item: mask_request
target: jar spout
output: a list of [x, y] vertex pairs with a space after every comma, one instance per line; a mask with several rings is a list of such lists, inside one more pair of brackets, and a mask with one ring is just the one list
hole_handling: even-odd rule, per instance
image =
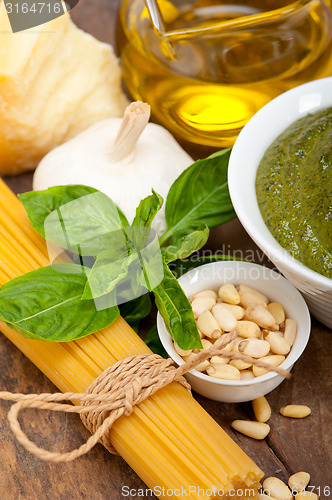
[[[164, 37], [162, 36], [166, 34], [166, 32], [164, 21], [161, 11], [157, 2], [157, 0], [145, 0], [145, 2], [154, 30], [158, 36]], [[164, 54], [170, 59], [175, 59], [175, 51], [173, 43], [168, 40], [165, 42], [163, 42], [166, 47], [164, 47]]]

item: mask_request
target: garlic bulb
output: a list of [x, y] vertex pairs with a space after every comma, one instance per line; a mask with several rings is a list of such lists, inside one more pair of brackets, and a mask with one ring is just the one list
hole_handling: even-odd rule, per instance
[[[175, 180], [194, 160], [183, 150], [168, 131], [159, 125], [148, 123], [151, 108], [146, 103], [134, 102], [127, 107], [123, 118], [110, 118], [97, 123], [64, 144], [56, 148], [45, 156], [38, 166], [34, 175], [33, 190], [43, 190], [56, 185], [80, 184], [90, 186], [107, 194], [120, 208], [131, 223], [135, 215], [136, 208], [141, 200], [151, 194], [152, 188], [163, 197], [165, 202], [170, 187]], [[164, 206], [154, 220], [153, 228], [160, 234], [166, 229]]]

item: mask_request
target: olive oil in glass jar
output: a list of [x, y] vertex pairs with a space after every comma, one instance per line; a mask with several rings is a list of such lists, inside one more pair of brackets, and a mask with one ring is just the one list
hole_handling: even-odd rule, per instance
[[242, 128], [253, 115], [270, 100], [291, 88], [311, 80], [329, 76], [332, 72], [332, 13], [331, 0], [317, 0], [288, 2], [284, 0], [225, 0], [157, 0], [164, 25], [162, 31], [153, 25], [144, 0], [122, 0], [119, 12], [118, 44], [120, 51], [125, 84], [134, 99], [148, 102], [151, 106], [154, 119], [166, 127], [177, 137], [193, 143], [221, 148], [231, 146]]

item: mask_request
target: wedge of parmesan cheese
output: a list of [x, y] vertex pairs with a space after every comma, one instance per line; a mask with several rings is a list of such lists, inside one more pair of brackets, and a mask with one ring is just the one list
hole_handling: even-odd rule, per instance
[[81, 30], [72, 22], [68, 13], [41, 26], [16, 33], [12, 33], [8, 17], [2, 2], [0, 9], [0, 174], [11, 175], [34, 169], [43, 156], [56, 146], [68, 140], [98, 121], [110, 117], [122, 116], [128, 102], [121, 89], [121, 74], [118, 62], [110, 45], [100, 42], [90, 35]]

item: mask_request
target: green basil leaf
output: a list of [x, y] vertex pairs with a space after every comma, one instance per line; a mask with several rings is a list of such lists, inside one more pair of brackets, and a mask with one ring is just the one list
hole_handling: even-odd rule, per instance
[[111, 199], [103, 193], [87, 186], [72, 185], [70, 186], [57, 186], [46, 190], [27, 193], [20, 195], [22, 201], [34, 228], [46, 239], [76, 254], [84, 256], [94, 256], [113, 245], [113, 233], [129, 223], [124, 215]]
[[[45, 238], [62, 247], [81, 255], [96, 255], [113, 244], [114, 233], [118, 234], [122, 228], [122, 224], [116, 204], [107, 196], [103, 193], [99, 191], [68, 203], [50, 214], [45, 221]], [[124, 233], [123, 237], [125, 241]]]
[[139, 324], [139, 322], [147, 316], [148, 316], [151, 310], [151, 298], [148, 292], [140, 297], [120, 305], [120, 313], [123, 318], [133, 327], [133, 326], [137, 327]]
[[209, 229], [210, 228], [206, 227], [189, 233], [181, 232], [176, 233], [170, 238], [168, 246], [162, 249], [163, 255], [167, 263], [177, 259], [184, 259], [190, 256], [193, 252], [197, 251], [203, 247], [206, 243], [208, 239], [209, 235]]
[[180, 348], [184, 350], [202, 348], [201, 340], [198, 332], [191, 305], [189, 301], [177, 280], [169, 269], [166, 263], [164, 263], [164, 277], [162, 281], [153, 291], [157, 307], [165, 322], [167, 329]]
[[99, 308], [101, 304], [94, 301], [81, 301], [89, 270], [73, 264], [63, 264], [58, 266], [48, 266], [26, 274], [13, 280], [1, 287], [0, 292], [0, 320], [27, 338], [56, 342], [66, 342], [80, 338], [109, 326], [119, 315], [118, 307]]
[[129, 255], [125, 253], [120, 254], [116, 252], [116, 254], [112, 248], [102, 252], [98, 255], [89, 275], [82, 298], [84, 300], [90, 300], [113, 292], [115, 289], [127, 275], [130, 264], [137, 259], [137, 255]]
[[48, 189], [40, 191], [33, 191], [20, 194], [18, 196], [22, 203], [26, 211], [30, 221], [35, 230], [45, 238], [44, 224], [47, 217], [55, 210], [72, 201], [87, 195], [97, 192], [97, 190], [88, 186], [78, 185], [69, 185], [65, 186], [60, 186], [52, 187]]
[[150, 227], [156, 214], [161, 208], [163, 204], [163, 198], [157, 193], [152, 189], [152, 194], [142, 200], [136, 210], [136, 214], [132, 223], [132, 226], [143, 226]]
[[234, 257], [227, 255], [221, 255], [217, 255], [205, 256], [197, 256], [191, 259], [173, 261], [173, 262], [169, 264], [169, 268], [177, 279], [183, 275], [191, 270], [203, 265], [214, 262], [222, 261], [235, 260], [241, 261], [244, 259]]
[[206, 159], [197, 161], [183, 172], [176, 180], [171, 187], [167, 197], [165, 213], [167, 225], [167, 231], [161, 238], [161, 244], [164, 244], [174, 234], [183, 230], [188, 231], [189, 227], [194, 229], [201, 224], [203, 224], [211, 228], [224, 223], [236, 217], [231, 201], [228, 189], [227, 178], [228, 163], [230, 155], [230, 149], [215, 153]]
[[157, 213], [161, 208], [163, 204], [163, 198], [152, 189], [152, 194], [142, 200], [136, 210], [136, 214], [131, 227], [126, 229], [127, 235], [129, 242], [129, 246], [134, 249], [134, 251], [139, 253], [145, 247], [147, 243], [154, 235], [154, 231], [150, 229], [152, 223]]
[[149, 348], [150, 348], [152, 352], [159, 355], [164, 358], [168, 358], [169, 357], [162, 344], [160, 340], [156, 326], [153, 326], [149, 331], [144, 341]]

